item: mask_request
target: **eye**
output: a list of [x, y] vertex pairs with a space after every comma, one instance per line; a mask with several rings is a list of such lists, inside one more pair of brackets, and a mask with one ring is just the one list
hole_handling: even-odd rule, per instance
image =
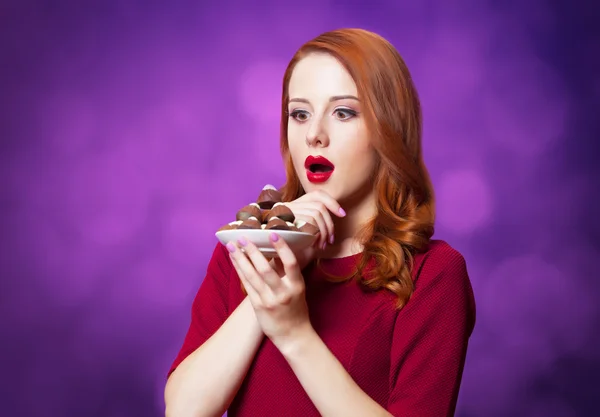
[[357, 112], [353, 110], [344, 108], [340, 108], [335, 110], [334, 113], [335, 114], [337, 119], [341, 121], [345, 121], [350, 119], [357, 115]]
[[294, 118], [296, 121], [300, 122], [304, 122], [308, 120], [309, 118], [309, 114], [307, 111], [301, 110], [295, 110], [290, 113], [290, 117]]

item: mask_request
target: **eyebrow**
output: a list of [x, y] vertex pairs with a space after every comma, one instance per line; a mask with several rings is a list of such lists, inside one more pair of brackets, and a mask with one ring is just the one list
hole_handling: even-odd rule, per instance
[[[346, 99], [350, 99], [358, 101], [360, 100], [356, 97], [352, 95], [340, 95], [338, 96], [332, 96], [329, 100], [329, 102], [333, 102]], [[309, 100], [308, 100], [304, 98], [292, 98], [287, 102], [300, 102], [309, 104]]]

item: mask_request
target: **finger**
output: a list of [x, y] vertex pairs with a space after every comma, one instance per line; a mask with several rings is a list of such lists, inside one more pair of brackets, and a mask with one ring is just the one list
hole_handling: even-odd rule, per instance
[[307, 211], [317, 224], [320, 230], [321, 235], [319, 239], [319, 248], [324, 249], [331, 236], [333, 236], [333, 224], [329, 227], [324, 215], [319, 209], [315, 208], [308, 208]]
[[246, 256], [234, 242], [229, 242], [227, 245], [227, 249], [229, 250], [232, 261], [237, 263], [239, 270], [246, 280], [252, 287], [260, 297], [262, 299], [265, 292], [270, 290], [261, 277], [260, 277], [252, 264]]
[[313, 210], [318, 210], [322, 217], [326, 225], [327, 229], [327, 234], [325, 237], [325, 239], [328, 243], [333, 244], [334, 238], [334, 225], [333, 220], [330, 213], [328, 209], [322, 202], [315, 201], [308, 203]]
[[321, 213], [317, 210], [306, 207], [298, 210], [296, 217], [301, 220], [308, 222], [316, 226], [319, 230], [320, 235], [317, 240], [318, 240], [318, 246], [322, 247], [327, 240], [329, 236], [329, 232], [326, 224], [322, 217]]
[[285, 275], [285, 272], [283, 268], [283, 265], [278, 257], [277, 257], [273, 259], [272, 264], [272, 268], [281, 276]]
[[270, 238], [272, 245], [278, 253], [280, 261], [283, 267], [286, 276], [292, 284], [299, 284], [304, 285], [304, 281], [298, 261], [295, 255], [284, 239], [280, 237], [275, 233], [271, 233]]
[[261, 299], [259, 295], [256, 291], [248, 281], [242, 272], [236, 260], [232, 258], [232, 263], [249, 298], [252, 305], [255, 306], [261, 304]]
[[346, 216], [346, 213], [338, 202], [329, 194], [323, 190], [319, 190], [309, 193], [305, 194], [296, 200], [299, 202], [301, 201], [303, 202], [316, 200], [322, 202], [327, 208], [330, 212], [334, 213], [337, 217], [342, 217]]
[[269, 262], [253, 243], [244, 238], [242, 238], [237, 242], [245, 248], [245, 252], [254, 268], [264, 281], [271, 289], [275, 293], [282, 285], [281, 278], [273, 268]]

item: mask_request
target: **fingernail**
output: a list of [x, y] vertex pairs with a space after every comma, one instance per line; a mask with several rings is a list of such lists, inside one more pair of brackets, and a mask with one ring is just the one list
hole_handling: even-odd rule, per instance
[[226, 246], [230, 253], [231, 251], [231, 253], [235, 252], [236, 248], [236, 247], [233, 243], [229, 242]]
[[334, 243], [334, 234], [332, 234], [329, 239], [329, 243], [332, 244]]
[[341, 209], [340, 207], [339, 212], [342, 216], [346, 216], [346, 213], [344, 209], [342, 207]]
[[270, 236], [271, 241], [276, 242], [280, 239], [279, 238], [278, 234], [274, 233], [271, 233]]
[[328, 243], [324, 242], [321, 247], [321, 248], [323, 251], [326, 247], [327, 244]]
[[246, 240], [244, 237], [240, 237], [237, 242], [241, 244], [239, 245], [246, 246], [248, 242]]

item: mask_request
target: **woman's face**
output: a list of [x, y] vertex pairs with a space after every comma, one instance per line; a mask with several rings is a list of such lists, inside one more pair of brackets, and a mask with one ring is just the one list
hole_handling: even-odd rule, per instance
[[[321, 189], [327, 192], [340, 203], [362, 196], [370, 195], [373, 189], [372, 178], [376, 164], [377, 157], [371, 143], [363, 115], [356, 85], [351, 76], [335, 58], [326, 54], [311, 54], [298, 62], [294, 69], [289, 83], [288, 126], [288, 144], [295, 170], [305, 191], [309, 192]], [[317, 165], [306, 167], [309, 156], [323, 156], [333, 165], [333, 169]]]

